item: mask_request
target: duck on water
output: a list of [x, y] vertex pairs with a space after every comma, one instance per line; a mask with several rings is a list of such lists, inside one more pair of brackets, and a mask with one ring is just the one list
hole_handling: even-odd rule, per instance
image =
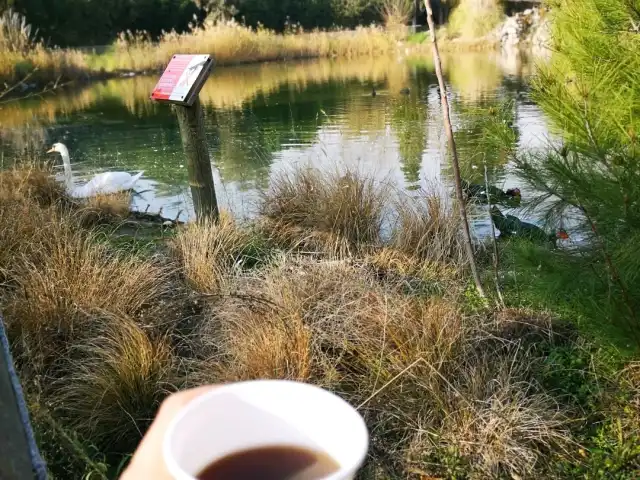
[[488, 191], [491, 202], [508, 202], [512, 204], [519, 204], [521, 200], [521, 192], [519, 188], [511, 188], [504, 191], [490, 184], [488, 188], [484, 185], [470, 183], [464, 180], [461, 180], [462, 189], [468, 199], [478, 202], [485, 203], [489, 200], [487, 196]]
[[491, 209], [491, 218], [495, 226], [500, 232], [500, 237], [515, 237], [526, 238], [534, 242], [545, 243], [549, 242], [555, 247], [558, 239], [567, 240], [569, 237], [566, 231], [562, 229], [554, 233], [549, 234], [539, 227], [531, 223], [525, 222], [514, 216], [510, 215], [504, 215], [495, 205]]

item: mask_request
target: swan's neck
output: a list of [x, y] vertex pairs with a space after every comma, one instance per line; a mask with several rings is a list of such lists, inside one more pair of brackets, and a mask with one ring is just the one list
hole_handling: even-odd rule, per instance
[[60, 153], [63, 161], [64, 175], [65, 179], [65, 183], [70, 193], [73, 190], [74, 186], [73, 178], [72, 174], [70, 157], [67, 147], [60, 148]]

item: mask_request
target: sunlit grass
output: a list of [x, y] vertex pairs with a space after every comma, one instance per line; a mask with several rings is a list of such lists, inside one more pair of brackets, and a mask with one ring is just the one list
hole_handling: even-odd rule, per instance
[[199, 292], [210, 294], [220, 294], [225, 286], [233, 276], [234, 271], [241, 266], [243, 254], [248, 253], [248, 247], [251, 241], [250, 233], [238, 225], [229, 213], [223, 211], [218, 222], [214, 222], [210, 220], [191, 224], [181, 229], [171, 242], [171, 248], [182, 268], [186, 280], [190, 287]]
[[0, 80], [10, 85], [20, 80], [24, 80], [28, 83], [37, 82], [41, 83], [58, 82], [81, 79], [85, 77], [89, 71], [85, 55], [79, 51], [68, 49], [50, 49], [38, 44], [25, 52], [13, 52], [4, 50], [0, 51]]
[[383, 212], [388, 197], [385, 189], [363, 174], [353, 170], [342, 172], [326, 173], [314, 168], [303, 166], [279, 173], [272, 179], [270, 188], [265, 192], [261, 210], [264, 231], [279, 244], [289, 246], [296, 249], [308, 249], [341, 255], [363, 248], [369, 248], [379, 245]]
[[[236, 224], [226, 213], [218, 224], [203, 223], [184, 226], [144, 258], [116, 247], [103, 232], [82, 221], [83, 210], [101, 205], [108, 212], [118, 200], [97, 199], [92, 207], [72, 203], [46, 169], [29, 166], [0, 174], [0, 294], [12, 347], [40, 437], [49, 440], [40, 446], [61, 478], [80, 478], [84, 472], [115, 472], [136, 446], [164, 397], [173, 390], [199, 384], [263, 378], [282, 378], [306, 381], [331, 389], [358, 408], [371, 431], [372, 454], [362, 474], [373, 479], [372, 471], [383, 471], [383, 478], [550, 478], [561, 467], [582, 468], [581, 443], [591, 423], [601, 423], [606, 452], [632, 445], [639, 425], [637, 367], [633, 362], [623, 371], [613, 361], [603, 371], [589, 342], [545, 311], [516, 308], [472, 308], [467, 292], [466, 264], [459, 245], [459, 224], [453, 208], [435, 195], [423, 193], [393, 201], [365, 173], [347, 172], [330, 176], [308, 168], [277, 177], [262, 203], [263, 216], [257, 226]], [[395, 223], [389, 239], [380, 237], [380, 222], [390, 204]], [[626, 469], [634, 458], [621, 456]]]
[[0, 51], [0, 79], [12, 82], [31, 74], [34, 80], [48, 79], [76, 80], [86, 76], [121, 71], [156, 71], [166, 66], [170, 58], [176, 53], [189, 54], [211, 54], [218, 66], [257, 62], [325, 57], [355, 58], [362, 56], [376, 57], [392, 55], [396, 48], [395, 37], [380, 27], [361, 27], [348, 31], [317, 31], [280, 34], [264, 29], [254, 29], [232, 22], [216, 24], [209, 24], [185, 33], [167, 33], [158, 42], [152, 42], [143, 34], [123, 33], [113, 47], [99, 55], [64, 49], [52, 50], [37, 44], [27, 51], [20, 52]]
[[452, 12], [446, 28], [446, 33], [448, 37], [475, 38], [480, 38], [489, 33], [499, 24], [503, 21], [505, 15], [502, 4], [499, 0], [491, 0], [478, 2], [474, 0], [461, 0]]
[[321, 32], [298, 32], [294, 34], [280, 34], [264, 29], [255, 30], [233, 22], [207, 25], [184, 34], [169, 33], [156, 43], [148, 42], [141, 37], [123, 36], [116, 46], [115, 55], [107, 56], [106, 70], [128, 69], [144, 70], [162, 67], [173, 54], [208, 53], [214, 57], [218, 65], [224, 65], [275, 60], [290, 60], [298, 58], [325, 57], [354, 57], [366, 55], [375, 56], [390, 54], [395, 47], [393, 40], [383, 29], [372, 27], [361, 27], [351, 31]]

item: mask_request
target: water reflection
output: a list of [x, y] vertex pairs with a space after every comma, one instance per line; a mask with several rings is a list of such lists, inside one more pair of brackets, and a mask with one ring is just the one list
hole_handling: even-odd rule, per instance
[[[291, 64], [277, 63], [216, 69], [200, 95], [205, 108], [208, 139], [215, 165], [214, 174], [222, 204], [233, 208], [236, 213], [249, 215], [260, 190], [267, 187], [272, 172], [301, 162], [329, 168], [346, 164], [362, 168], [382, 179], [393, 179], [403, 187], [411, 190], [448, 174], [446, 158], [447, 148], [443, 133], [439, 93], [432, 65], [425, 59], [388, 59], [330, 60], [326, 59]], [[131, 171], [145, 170], [144, 199], [136, 199], [136, 208], [164, 209], [166, 215], [191, 212], [186, 171], [176, 120], [170, 108], [148, 100], [157, 77], [113, 80], [43, 98], [36, 98], [0, 105], [0, 141], [6, 149], [22, 149], [25, 126], [39, 135], [29, 144], [31, 149], [47, 140], [65, 142], [71, 151], [75, 174], [81, 177], [112, 169]], [[532, 126], [540, 137], [547, 132], [543, 117], [527, 98], [523, 78], [530, 73], [530, 65], [492, 53], [477, 53], [444, 57], [443, 66], [450, 88], [452, 116], [465, 176], [472, 181], [481, 181], [479, 165], [488, 164], [492, 181], [511, 183], [504, 152], [508, 146], [486, 143], [486, 119], [505, 102], [509, 102], [508, 122], [514, 145], [520, 145]]]

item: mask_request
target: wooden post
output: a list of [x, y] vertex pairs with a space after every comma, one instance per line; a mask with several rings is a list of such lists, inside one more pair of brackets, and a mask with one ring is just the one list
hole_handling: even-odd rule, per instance
[[183, 145], [187, 161], [189, 181], [197, 220], [201, 221], [206, 218], [211, 218], [216, 222], [220, 216], [216, 197], [211, 164], [206, 138], [203, 109], [198, 96], [191, 106], [174, 105], [177, 116]]
[[178, 119], [184, 151], [187, 159], [189, 182], [197, 220], [202, 221], [207, 218], [217, 221], [219, 217], [219, 211], [215, 191], [211, 163], [206, 140], [203, 109], [199, 97], [199, 93], [211, 72], [214, 62], [210, 55], [191, 55], [175, 54], [172, 58], [151, 94], [152, 100], [173, 104]]
[[483, 298], [485, 298], [484, 290], [481, 283], [476, 264], [473, 249], [466, 207], [466, 201], [462, 190], [459, 164], [456, 146], [451, 125], [446, 86], [444, 80], [438, 47], [436, 39], [435, 27], [430, 0], [424, 0], [427, 13], [427, 20], [430, 32], [435, 68], [441, 94], [441, 102], [443, 114], [443, 119], [445, 130], [451, 150], [451, 159], [454, 175], [455, 190], [458, 202], [459, 213], [463, 224], [464, 244], [474, 281], [479, 295]]

